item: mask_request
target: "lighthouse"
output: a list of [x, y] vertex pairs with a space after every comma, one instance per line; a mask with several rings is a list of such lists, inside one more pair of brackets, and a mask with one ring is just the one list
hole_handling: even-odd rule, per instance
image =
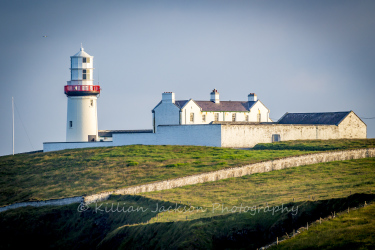
[[67, 117], [66, 140], [68, 142], [81, 142], [96, 141], [98, 137], [97, 105], [97, 99], [100, 92], [100, 85], [93, 85], [93, 57], [86, 53], [81, 45], [80, 51], [71, 57], [71, 65], [70, 69], [71, 75], [71, 80], [67, 81], [67, 85], [64, 87], [64, 91], [68, 99], [67, 104]]

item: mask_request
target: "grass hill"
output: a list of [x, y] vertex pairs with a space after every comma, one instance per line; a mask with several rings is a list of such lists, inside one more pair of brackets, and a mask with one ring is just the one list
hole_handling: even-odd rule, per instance
[[374, 204], [353, 210], [348, 213], [346, 211], [338, 215], [332, 220], [322, 222], [322, 224], [315, 222], [314, 225], [309, 227], [309, 230], [304, 232], [297, 236], [280, 243], [278, 246], [274, 246], [269, 249], [312, 249], [316, 248], [321, 249], [373, 249], [375, 240], [375, 204]]
[[339, 139], [335, 140], [305, 140], [283, 141], [271, 143], [259, 143], [252, 149], [257, 150], [287, 150], [285, 149], [294, 150], [320, 151], [333, 150], [343, 150], [350, 149], [367, 148], [374, 147], [375, 143], [375, 139]]
[[12, 203], [30, 200], [43, 200], [55, 198], [61, 198], [98, 193], [102, 191], [108, 191], [130, 186], [154, 182], [205, 172], [238, 166], [296, 155], [306, 154], [310, 151], [288, 150], [278, 150], [256, 151], [208, 147], [182, 146], [155, 146], [133, 145], [131, 146], [67, 150], [57, 152], [26, 154], [0, 157], [0, 207]]
[[[27, 207], [7, 211], [0, 214], [1, 249], [37, 246], [40, 247], [81, 249], [106, 248], [170, 248], [174, 249], [187, 248], [258, 248], [300, 227], [321, 217], [328, 216], [333, 211], [340, 211], [375, 199], [374, 190], [375, 158], [364, 159], [311, 165], [230, 179], [138, 195], [113, 196], [107, 201], [83, 207], [78, 204], [66, 206], [33, 208]], [[125, 147], [72, 150], [42, 154], [8, 156], [0, 158], [1, 181], [0, 186], [2, 204], [12, 203], [13, 200], [51, 198], [80, 195], [84, 192], [96, 192], [186, 175], [294, 155], [309, 153], [301, 144], [298, 150], [242, 150], [204, 147], [154, 146], [134, 145]], [[342, 145], [349, 148], [374, 147], [375, 140], [364, 141], [358, 144], [356, 139]], [[265, 210], [267, 206], [272, 208], [279, 206], [299, 208], [294, 216], [293, 211], [273, 213]], [[248, 212], [238, 211], [241, 206], [248, 206]], [[375, 241], [370, 239], [366, 244], [375, 245]], [[196, 209], [183, 212], [183, 207]], [[254, 214], [251, 209], [255, 207], [260, 210]], [[154, 211], [157, 206], [165, 210]], [[217, 209], [212, 213], [214, 202]], [[181, 206], [180, 210], [173, 210], [177, 206]], [[141, 207], [148, 211], [136, 210]], [[327, 144], [327, 140], [319, 143]]]

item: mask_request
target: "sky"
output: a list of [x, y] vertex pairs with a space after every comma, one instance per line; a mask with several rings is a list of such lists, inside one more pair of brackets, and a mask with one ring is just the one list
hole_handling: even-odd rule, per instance
[[152, 110], [161, 99], [162, 92], [174, 91], [177, 100], [209, 100], [209, 94], [215, 87], [219, 91], [221, 100], [246, 101], [248, 93], [255, 93], [265, 106], [270, 109], [270, 117], [276, 121], [286, 112], [329, 112], [353, 110], [367, 125], [367, 138], [375, 138], [375, 119], [364, 119], [375, 117], [375, 69], [375, 1], [321, 1], [282, 1], [278, 0], [260, 1], [222, 0], [124, 1], [80, 1], [0, 0], [0, 130], [0, 155], [12, 154], [12, 96], [15, 101], [15, 153], [41, 150], [44, 142], [64, 142], [66, 137], [67, 101], [63, 88], [70, 79], [70, 57], [79, 51], [81, 43], [87, 53], [94, 57], [94, 84], [100, 84], [102, 89], [98, 102], [98, 129], [152, 129]]

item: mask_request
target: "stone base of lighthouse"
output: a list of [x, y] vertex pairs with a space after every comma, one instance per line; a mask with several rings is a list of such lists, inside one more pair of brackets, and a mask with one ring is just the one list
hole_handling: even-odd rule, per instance
[[97, 96], [69, 96], [67, 106], [67, 119], [66, 142], [79, 142], [96, 141], [98, 137], [97, 107]]

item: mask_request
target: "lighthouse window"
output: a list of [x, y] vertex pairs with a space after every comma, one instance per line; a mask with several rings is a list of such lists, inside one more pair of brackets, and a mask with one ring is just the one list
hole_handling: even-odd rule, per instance
[[72, 128], [73, 126], [73, 122], [71, 121], [69, 121], [69, 127]]
[[86, 58], [83, 58], [83, 63], [86, 63]]
[[92, 108], [93, 104], [93, 100], [90, 100], [90, 105]]
[[86, 80], [90, 80], [90, 72], [91, 71], [84, 69], [82, 71], [82, 79], [84, 80], [88, 79]]

